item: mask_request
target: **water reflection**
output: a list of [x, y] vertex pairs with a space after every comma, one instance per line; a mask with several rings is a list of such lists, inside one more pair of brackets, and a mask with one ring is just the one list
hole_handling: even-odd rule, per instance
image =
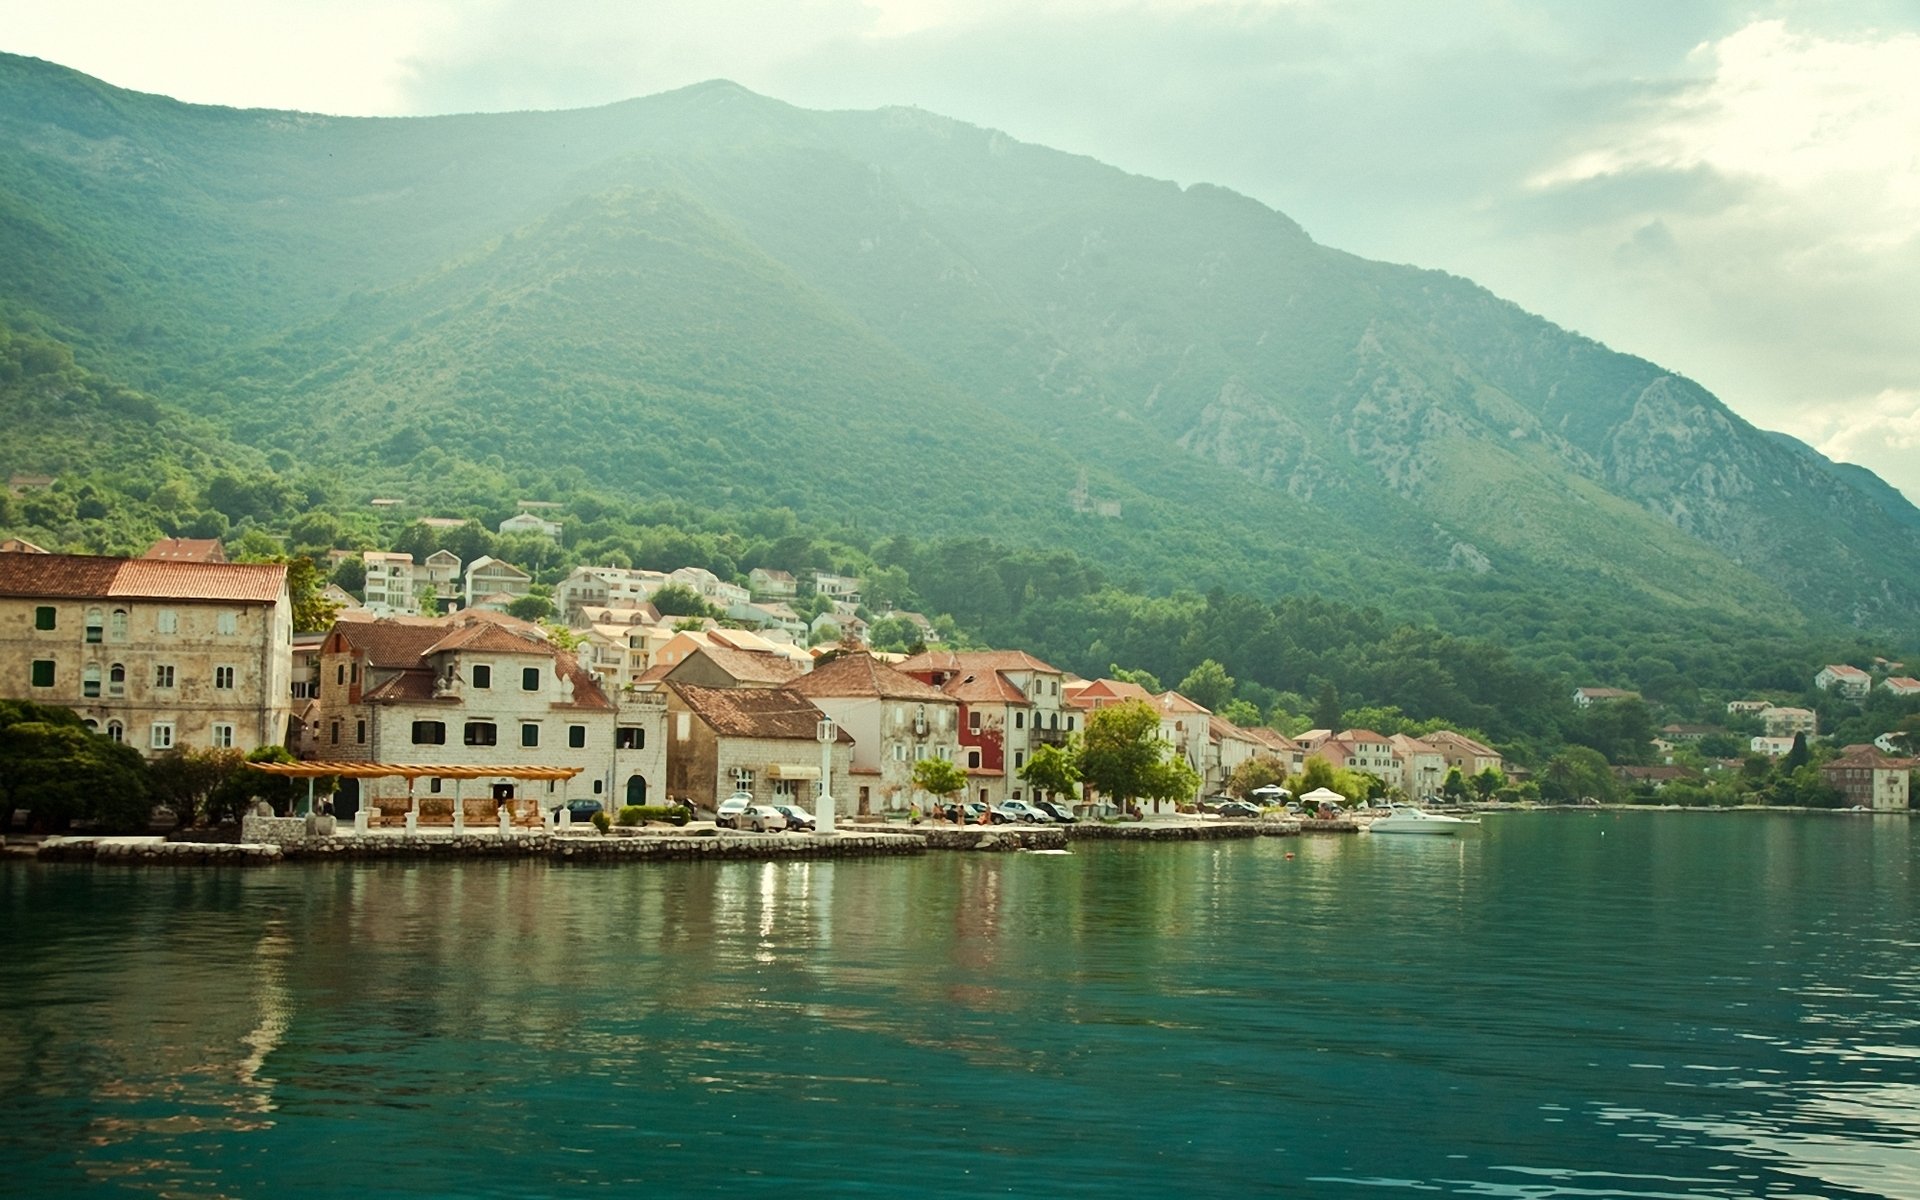
[[526, 1195], [580, 1189], [835, 1191], [850, 1180], [885, 1191], [1233, 1195], [1278, 1189], [1332, 1195], [1363, 1188], [1503, 1195], [1920, 1195], [1912, 846], [1877, 823], [1578, 815], [1498, 820], [1462, 840], [1362, 838], [1081, 849], [1071, 856], [945, 855], [910, 861], [691, 864], [637, 869], [491, 863], [165, 874], [83, 868], [5, 868], [0, 887], [15, 943], [0, 970], [0, 1082], [20, 1119], [1, 1136], [30, 1191], [73, 1190], [95, 1184], [199, 1195], [340, 1191]]

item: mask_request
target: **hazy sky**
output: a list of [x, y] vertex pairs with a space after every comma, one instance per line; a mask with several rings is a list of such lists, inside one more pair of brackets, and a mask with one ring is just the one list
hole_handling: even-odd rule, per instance
[[710, 0], [703, 4], [623, 0], [0, 0], [0, 49], [51, 59], [124, 86], [206, 103], [390, 115], [594, 105], [722, 76], [805, 107], [918, 106], [1157, 177], [1219, 183], [1272, 203], [1332, 247], [1464, 274], [1554, 321], [1692, 376], [1756, 424], [1800, 435], [1834, 457], [1867, 465], [1920, 501], [1920, 0], [1727, 4], [1714, 0], [1245, 0]]

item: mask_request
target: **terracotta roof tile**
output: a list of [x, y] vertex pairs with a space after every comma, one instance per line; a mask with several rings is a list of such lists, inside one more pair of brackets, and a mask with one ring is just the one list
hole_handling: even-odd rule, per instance
[[147, 559], [208, 562], [227, 562], [224, 547], [220, 539], [161, 538], [153, 543], [141, 557]]
[[701, 654], [732, 678], [742, 683], [779, 685], [792, 682], [804, 673], [804, 667], [783, 656], [765, 651], [739, 649], [711, 641], [683, 660], [682, 664]]
[[158, 560], [133, 560], [94, 556], [16, 554], [0, 556], [0, 595], [55, 598], [152, 599], [273, 604], [285, 587], [285, 564], [238, 564]]
[[901, 672], [866, 653], [843, 653], [828, 661], [817, 664], [811, 672], [793, 680], [791, 689], [809, 697], [873, 697], [914, 701], [937, 701], [949, 704], [953, 699], [947, 693]]
[[909, 658], [898, 665], [901, 670], [912, 672], [925, 670], [946, 671], [1013, 671], [1022, 670], [1058, 674], [1063, 672], [1023, 651], [1013, 650], [960, 651], [942, 650], [929, 650]]
[[947, 683], [943, 690], [948, 697], [971, 704], [1002, 703], [1032, 707], [1032, 702], [1019, 688], [997, 671], [986, 671], [956, 676]]
[[[801, 694], [788, 688], [710, 688], [668, 681], [665, 687], [719, 736], [783, 739], [815, 741], [818, 723], [825, 715]], [[838, 731], [838, 741], [851, 743], [853, 737], [843, 728]]]

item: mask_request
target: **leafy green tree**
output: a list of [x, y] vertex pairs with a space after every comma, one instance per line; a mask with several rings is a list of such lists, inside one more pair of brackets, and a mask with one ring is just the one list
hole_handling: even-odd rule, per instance
[[530, 594], [516, 598], [508, 604], [506, 611], [508, 615], [530, 622], [542, 622], [554, 616], [553, 603], [545, 596]]
[[67, 708], [0, 699], [0, 804], [9, 818], [16, 808], [30, 809], [35, 827], [53, 830], [64, 829], [75, 819], [92, 818], [109, 831], [143, 830], [150, 810], [146, 768], [138, 751], [88, 730], [79, 716]]
[[1244, 728], [1256, 727], [1261, 723], [1262, 715], [1259, 706], [1246, 699], [1236, 698], [1227, 702], [1222, 708], [1215, 710], [1218, 715], [1235, 725]]
[[342, 558], [334, 568], [331, 581], [346, 591], [358, 597], [363, 597], [365, 581], [365, 561], [358, 557]]
[[1457, 765], [1449, 768], [1440, 790], [1442, 795], [1453, 801], [1464, 801], [1468, 795], [1468, 786], [1461, 770]]
[[1037, 793], [1046, 795], [1075, 796], [1081, 781], [1077, 744], [1068, 749], [1054, 744], [1042, 744], [1031, 753], [1025, 765], [1018, 769], [1017, 775]]
[[1082, 779], [1106, 798], [1124, 806], [1139, 798], [1165, 798], [1174, 781], [1164, 763], [1175, 755], [1174, 747], [1159, 736], [1159, 714], [1150, 704], [1136, 700], [1096, 710], [1088, 716], [1082, 740], [1080, 763]]
[[1329, 680], [1323, 684], [1316, 696], [1310, 716], [1313, 722], [1312, 728], [1341, 731], [1344, 712], [1338, 688]]
[[1485, 801], [1501, 788], [1505, 786], [1506, 780], [1504, 774], [1494, 767], [1488, 767], [1473, 777], [1470, 787], [1480, 800]]
[[1589, 798], [1609, 802], [1617, 800], [1620, 793], [1619, 784], [1606, 760], [1596, 751], [1586, 746], [1570, 746], [1553, 757], [1542, 772], [1539, 783], [1542, 798], [1551, 802], [1567, 803]]
[[1149, 767], [1138, 797], [1152, 801], [1179, 804], [1193, 802], [1203, 781], [1198, 771], [1177, 753], [1170, 753]]
[[965, 771], [949, 759], [930, 757], [915, 761], [910, 777], [915, 788], [941, 800], [949, 800], [965, 789], [966, 783]]
[[694, 590], [682, 584], [670, 583], [653, 593], [650, 600], [656, 610], [664, 616], [688, 617], [706, 617], [714, 615], [712, 606]]
[[1782, 772], [1789, 774], [1807, 765], [1810, 760], [1810, 752], [1805, 732], [1796, 732], [1792, 744], [1781, 765]]
[[885, 652], [910, 652], [909, 648], [921, 642], [922, 634], [918, 625], [904, 617], [880, 618], [871, 624], [869, 631], [869, 644], [873, 650]]
[[1228, 793], [1245, 800], [1255, 789], [1276, 785], [1285, 786], [1288, 774], [1285, 764], [1272, 755], [1257, 756], [1239, 764], [1229, 776], [1226, 786]]
[[246, 754], [236, 749], [177, 747], [154, 758], [148, 765], [151, 799], [173, 809], [181, 828], [195, 826], [206, 816], [211, 799], [229, 784], [234, 775], [245, 770]]
[[1236, 683], [1219, 661], [1209, 658], [1204, 660], [1183, 678], [1174, 690], [1210, 711], [1217, 712], [1233, 698]]
[[1319, 789], [1340, 790], [1334, 786], [1338, 782], [1336, 770], [1327, 759], [1318, 755], [1309, 755], [1304, 761], [1301, 772], [1290, 787], [1298, 797]]
[[[207, 808], [210, 819], [236, 818], [254, 801], [265, 800], [277, 815], [288, 815], [296, 811], [296, 806], [303, 805], [309, 792], [317, 797], [333, 793], [338, 787], [338, 776], [315, 777], [310, 786], [307, 780], [244, 768], [235, 772], [209, 797]], [[282, 745], [261, 746], [245, 756], [245, 763], [295, 763], [295, 757]]]
[[1164, 690], [1157, 676], [1145, 670], [1132, 670], [1121, 667], [1117, 664], [1110, 664], [1108, 678], [1121, 682], [1133, 683], [1152, 693], [1159, 693]]

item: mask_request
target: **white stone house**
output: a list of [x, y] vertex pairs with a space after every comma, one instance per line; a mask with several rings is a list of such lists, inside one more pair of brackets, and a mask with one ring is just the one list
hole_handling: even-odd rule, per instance
[[[422, 801], [426, 819], [451, 818], [455, 797], [462, 801], [468, 820], [491, 820], [497, 803], [512, 802], [517, 820], [585, 795], [606, 801], [615, 772], [616, 706], [587, 669], [526, 622], [471, 610], [445, 618], [397, 618], [336, 622], [321, 650], [315, 755], [319, 760], [487, 766], [577, 766], [582, 773], [569, 781], [530, 784], [503, 777], [473, 781], [422, 779], [411, 794]], [[404, 778], [343, 782], [340, 798], [345, 813], [367, 802], [394, 817], [406, 810], [410, 793]]]
[[532, 582], [530, 574], [511, 564], [483, 554], [466, 567], [464, 593], [465, 603], [469, 607], [493, 597], [519, 598], [530, 594]]
[[1871, 676], [1865, 671], [1847, 664], [1832, 664], [1823, 667], [1814, 678], [1815, 687], [1823, 691], [1832, 691], [1849, 698], [1858, 700], [1866, 697], [1872, 686]]
[[416, 587], [416, 569], [411, 553], [369, 551], [362, 554], [365, 576], [363, 587], [364, 607], [375, 616], [418, 615], [419, 609]]
[[497, 530], [502, 534], [534, 534], [555, 540], [560, 538], [562, 531], [561, 523], [549, 520], [527, 512], [522, 512], [501, 522]]
[[[864, 653], [846, 653], [821, 664], [787, 686], [807, 698], [852, 735], [853, 810], [862, 815], [878, 811], [903, 811], [917, 801], [912, 776], [915, 762], [930, 757], [956, 761], [961, 749], [958, 742], [959, 705], [951, 696]], [[931, 798], [917, 797], [923, 805]]]

